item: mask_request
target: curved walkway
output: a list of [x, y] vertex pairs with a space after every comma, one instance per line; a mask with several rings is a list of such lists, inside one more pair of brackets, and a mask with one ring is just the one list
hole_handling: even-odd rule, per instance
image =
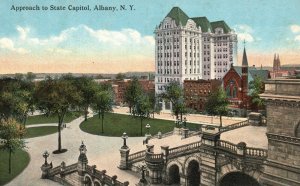
[[[54, 167], [58, 166], [63, 160], [68, 165], [76, 162], [79, 155], [79, 151], [78, 148], [83, 140], [87, 147], [87, 154], [89, 165], [97, 165], [97, 169], [101, 170], [106, 169], [108, 175], [118, 175], [118, 180], [123, 181], [128, 181], [132, 184], [138, 182], [139, 178], [126, 171], [122, 171], [112, 165], [102, 168], [108, 162], [114, 162], [118, 165], [120, 158], [118, 150], [122, 145], [123, 139], [116, 137], [107, 137], [88, 134], [80, 130], [79, 125], [85, 118], [81, 117], [67, 124], [67, 129], [62, 130], [62, 147], [68, 149], [67, 153], [59, 154], [52, 154], [52, 151], [57, 150], [58, 139], [57, 133], [45, 136], [28, 139], [26, 138], [29, 155], [30, 153], [31, 161], [25, 170], [7, 185], [11, 186], [22, 185], [39, 186], [43, 185], [50, 186], [59, 184], [47, 179], [40, 179], [41, 175], [40, 167], [44, 162], [42, 155], [46, 149], [50, 154], [47, 162], [52, 162]], [[143, 138], [139, 137], [129, 138], [127, 143], [130, 145], [142, 143]], [[110, 154], [116, 154], [113, 156]]]

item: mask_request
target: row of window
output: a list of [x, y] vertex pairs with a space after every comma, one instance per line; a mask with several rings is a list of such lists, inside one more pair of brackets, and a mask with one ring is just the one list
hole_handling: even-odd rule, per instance
[[[200, 61], [198, 59], [197, 64], [198, 65], [200, 65]], [[196, 61], [194, 59], [194, 67], [196, 65]], [[191, 59], [189, 65], [190, 63], [190, 67], [192, 64], [192, 61]], [[187, 60], [185, 60], [185, 65], [187, 65]]]
[[163, 69], [165, 70], [161, 69], [158, 69], [158, 72], [156, 73], [161, 74], [179, 74], [179, 69], [174, 69], [173, 71], [170, 69]]
[[[170, 57], [171, 58], [172, 57], [172, 53], [164, 53], [164, 54], [163, 56], [163, 53], [158, 53], [157, 56], [158, 58], [162, 58], [164, 56], [166, 59], [166, 57], [169, 58]], [[174, 52], [174, 57], [180, 57], [179, 52]]]
[[[192, 69], [189, 69], [189, 71], [187, 69], [185, 69], [185, 74], [196, 74], [197, 73], [199, 74], [200, 73], [200, 69], [198, 68], [198, 69], [193, 69], [193, 70]], [[188, 73], [189, 72], [189, 73]]]
[[[157, 50], [164, 50], [162, 49], [166, 50], [170, 50], [169, 49], [171, 50], [172, 49], [172, 45], [165, 45], [163, 46], [157, 46]], [[179, 49], [179, 45], [174, 45], [174, 49]]]
[[[167, 83], [171, 81], [178, 81], [179, 83], [179, 78], [166, 78], [160, 77], [162, 78], [158, 77], [157, 79], [158, 83]], [[160, 87], [164, 87], [162, 86], [157, 86]]]
[[218, 61], [219, 62], [215, 62], [214, 65], [217, 66], [215, 65], [219, 66], [223, 66], [221, 65], [227, 66], [228, 63], [226, 61], [222, 62]]
[[175, 66], [179, 66], [179, 61], [174, 61], [173, 63], [170, 61], [171, 62], [167, 61], [163, 61], [165, 62], [159, 61], [158, 62], [158, 66], [164, 66], [162, 65], [167, 66], [172, 66], [172, 64]]

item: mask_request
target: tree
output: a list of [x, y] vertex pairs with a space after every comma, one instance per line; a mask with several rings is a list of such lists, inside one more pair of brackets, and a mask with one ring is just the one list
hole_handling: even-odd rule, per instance
[[33, 82], [31, 82], [17, 78], [13, 79], [9, 78], [4, 78], [6, 79], [1, 79], [0, 84], [1, 84], [0, 93], [0, 119], [3, 119], [14, 118], [25, 125], [28, 115], [29, 112], [34, 110], [33, 94], [34, 86]]
[[264, 100], [260, 98], [259, 94], [263, 93], [264, 89], [264, 85], [262, 79], [259, 77], [255, 77], [253, 81], [251, 81], [249, 85], [251, 101], [253, 105], [253, 106], [257, 111], [259, 108], [263, 108], [265, 104], [264, 105]]
[[147, 94], [149, 98], [150, 106], [150, 113], [153, 114], [153, 119], [154, 117], [154, 113], [160, 113], [160, 112], [162, 109], [160, 105], [159, 104], [159, 96], [157, 96], [155, 95], [155, 91], [150, 91], [152, 92], [148, 92]]
[[218, 115], [220, 118], [220, 127], [222, 127], [222, 117], [223, 115], [227, 115], [228, 111], [228, 106], [229, 102], [227, 99], [226, 94], [222, 88], [219, 88], [218, 90], [210, 94], [207, 101], [205, 105], [205, 109], [208, 114], [213, 115]]
[[122, 73], [118, 73], [115, 78], [117, 80], [124, 80], [126, 77], [126, 75]]
[[136, 77], [134, 77], [129, 83], [125, 91], [125, 95], [124, 98], [127, 103], [129, 107], [130, 113], [133, 113], [134, 117], [135, 115], [135, 108], [134, 108], [137, 103], [137, 102], [139, 98], [142, 93], [142, 88]]
[[4, 144], [2, 145], [0, 145], [0, 149], [3, 150], [7, 151], [9, 153], [9, 157], [8, 162], [9, 160], [9, 165], [8, 169], [9, 175], [11, 172], [11, 155], [18, 149], [22, 149], [26, 148], [24, 139], [22, 139], [25, 134], [25, 128], [16, 121], [16, 120], [10, 118], [7, 120], [1, 120], [0, 123], [0, 140], [1, 138], [4, 142]]
[[143, 134], [142, 135], [143, 124], [143, 120], [148, 117], [149, 117], [150, 111], [150, 103], [149, 98], [146, 94], [144, 95], [139, 96], [138, 100], [134, 108], [135, 108], [135, 112], [138, 117], [140, 118], [141, 124], [141, 137]]
[[104, 133], [104, 128], [103, 124], [104, 118], [105, 113], [108, 112], [112, 111], [113, 99], [113, 95], [111, 91], [105, 90], [101, 90], [95, 94], [92, 106], [92, 109], [98, 112], [99, 120], [101, 115], [102, 119], [102, 123], [101, 121], [102, 129], [102, 133]]
[[97, 91], [98, 86], [96, 82], [91, 78], [83, 76], [84, 77], [75, 78], [74, 81], [76, 87], [81, 91], [82, 99], [80, 104], [84, 111], [85, 121], [87, 121], [88, 109], [90, 105], [91, 105], [93, 101], [93, 97], [94, 97]]
[[76, 88], [73, 83], [70, 79], [65, 79], [64, 77], [57, 79], [53, 79], [48, 77], [47, 79], [39, 83], [35, 92], [35, 96], [37, 104], [37, 108], [48, 115], [53, 114], [57, 115], [58, 119], [58, 149], [52, 153], [61, 153], [67, 151], [66, 149], [62, 149], [61, 144], [61, 130], [65, 115], [73, 109], [79, 106], [82, 98], [81, 91]]
[[182, 114], [184, 114], [186, 109], [185, 108], [184, 100], [183, 95], [183, 90], [179, 83], [175, 81], [171, 81], [165, 88], [166, 88], [166, 90], [165, 92], [161, 94], [161, 96], [165, 101], [173, 103], [172, 104], [172, 111], [177, 118], [178, 118], [179, 114], [181, 114], [181, 121], [182, 119]]
[[32, 82], [33, 82], [36, 77], [36, 75], [32, 72], [28, 72], [25, 77], [27, 81]]

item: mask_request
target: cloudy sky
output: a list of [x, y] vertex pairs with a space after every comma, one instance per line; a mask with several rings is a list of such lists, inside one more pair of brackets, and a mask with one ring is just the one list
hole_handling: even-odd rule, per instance
[[[285, 1], [277, 0], [162, 0], [61, 0], [20, 0], [8, 1], [0, 0], [0, 73], [33, 72], [56, 72], [111, 73], [131, 71], [154, 71], [154, 43], [153, 32], [155, 28], [174, 6], [179, 6], [189, 17], [206, 16], [210, 21], [225, 20], [230, 27], [236, 30], [239, 40], [239, 60], [243, 45], [242, 42], [245, 38], [249, 61], [250, 65], [271, 65], [275, 53], [279, 53], [282, 64], [293, 63], [300, 63], [300, 0], [294, 0]], [[118, 11], [114, 12], [94, 11], [44, 11], [40, 10], [32, 11], [19, 11], [11, 10], [13, 6], [35, 6], [35, 5], [48, 7], [52, 5], [61, 6], [72, 6], [89, 5], [92, 10], [95, 5], [114, 6], [118, 8], [122, 5], [134, 5], [135, 11]]]

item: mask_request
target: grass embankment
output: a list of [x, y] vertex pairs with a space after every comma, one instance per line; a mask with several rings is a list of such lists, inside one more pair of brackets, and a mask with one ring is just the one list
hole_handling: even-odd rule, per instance
[[25, 138], [31, 138], [36, 137], [43, 136], [55, 133], [58, 131], [57, 126], [45, 126], [43, 127], [36, 127], [26, 128], [26, 131]]
[[3, 185], [7, 183], [13, 179], [23, 171], [27, 166], [29, 164], [30, 158], [29, 154], [25, 151], [24, 150], [20, 150], [14, 151], [16, 152], [12, 154], [11, 164], [12, 170], [11, 174], [8, 173], [9, 167], [9, 153], [6, 151], [2, 151], [1, 149], [0, 154], [0, 185]]
[[[85, 132], [92, 134], [108, 136], [121, 136], [125, 131], [130, 137], [136, 136], [140, 136], [140, 118], [127, 115], [118, 114], [114, 113], [106, 113], [104, 119], [104, 134], [101, 133], [101, 119], [98, 118], [98, 115], [88, 119], [88, 121], [85, 121], [80, 124], [80, 128]], [[151, 127], [149, 132], [153, 135], [157, 134], [159, 131], [163, 133], [173, 130], [175, 125], [174, 121], [157, 119], [148, 118], [143, 121], [143, 136], [147, 131], [145, 127], [149, 123]], [[195, 124], [187, 123], [187, 127], [192, 130], [198, 129], [199, 125]]]
[[[58, 119], [57, 115], [53, 115], [47, 116], [44, 114], [42, 115], [29, 116], [27, 120], [26, 125], [42, 124], [53, 123], [58, 123]], [[64, 123], [68, 123], [82, 115], [82, 113], [80, 112], [70, 112], [72, 113], [67, 113], [65, 117], [64, 118]]]

